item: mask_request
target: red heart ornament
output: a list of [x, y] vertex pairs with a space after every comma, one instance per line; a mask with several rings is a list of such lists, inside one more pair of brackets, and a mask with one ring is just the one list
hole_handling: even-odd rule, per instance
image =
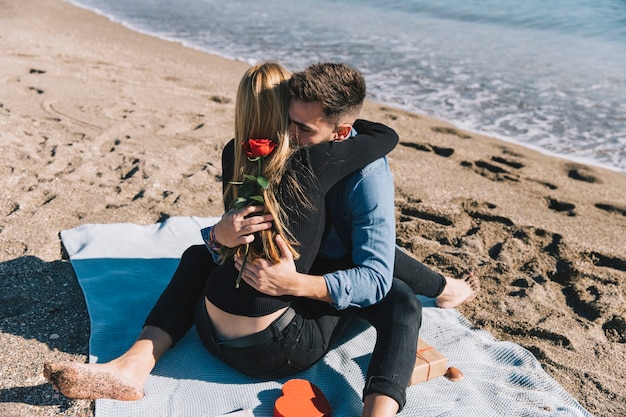
[[282, 390], [283, 395], [276, 400], [274, 408], [274, 417], [330, 417], [331, 413], [331, 408], [328, 401], [320, 389], [309, 381], [300, 379], [293, 379], [288, 381], [283, 385]]

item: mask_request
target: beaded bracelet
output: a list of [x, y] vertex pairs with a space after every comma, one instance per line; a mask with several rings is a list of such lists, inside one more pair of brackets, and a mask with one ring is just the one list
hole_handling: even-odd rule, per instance
[[215, 227], [212, 227], [210, 233], [210, 240], [213, 248], [217, 250], [219, 250], [223, 247], [222, 246], [217, 240], [215, 236]]
[[220, 250], [221, 250], [222, 246], [216, 239], [215, 237], [214, 226], [210, 226], [209, 228], [208, 239], [205, 238], [204, 240], [208, 247], [213, 251], [218, 254], [219, 254]]

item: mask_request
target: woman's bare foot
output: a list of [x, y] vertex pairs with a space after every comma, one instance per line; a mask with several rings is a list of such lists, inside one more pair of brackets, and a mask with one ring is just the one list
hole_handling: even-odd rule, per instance
[[69, 398], [80, 399], [95, 399], [104, 398], [128, 401], [139, 400], [144, 396], [142, 383], [136, 383], [122, 376], [112, 364], [86, 364], [74, 362], [64, 362], [62, 363], [44, 363], [44, 375], [53, 387]]
[[480, 290], [480, 280], [470, 272], [462, 279], [446, 278], [446, 285], [443, 291], [436, 299], [436, 305], [441, 308], [454, 308], [463, 303], [470, 301], [476, 297]]
[[74, 362], [54, 363], [44, 363], [44, 375], [52, 385], [56, 389], [68, 398], [83, 399], [93, 399], [104, 398], [128, 401], [144, 398], [143, 387], [148, 376], [161, 356], [173, 345], [173, 341], [167, 332], [157, 327], [151, 326], [145, 326], [138, 338], [130, 348], [121, 356], [109, 362], [101, 364], [87, 364]]

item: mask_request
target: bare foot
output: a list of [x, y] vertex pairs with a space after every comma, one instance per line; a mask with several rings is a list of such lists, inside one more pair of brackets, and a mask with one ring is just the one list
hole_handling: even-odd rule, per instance
[[86, 364], [74, 362], [65, 362], [61, 363], [44, 363], [44, 375], [54, 388], [61, 392], [65, 397], [76, 399], [91, 399], [106, 398], [126, 401], [139, 400], [144, 396], [142, 383], [138, 385], [119, 375], [113, 366], [106, 364]]
[[443, 291], [436, 299], [437, 306], [441, 308], [454, 308], [461, 304], [472, 300], [476, 297], [480, 290], [480, 280], [470, 272], [462, 279], [455, 279], [446, 277], [446, 285]]

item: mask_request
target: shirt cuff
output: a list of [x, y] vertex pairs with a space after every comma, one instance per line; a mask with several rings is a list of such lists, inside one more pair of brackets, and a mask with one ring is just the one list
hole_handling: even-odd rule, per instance
[[214, 261], [219, 264], [221, 263], [221, 250], [222, 246], [215, 240], [214, 231], [214, 226], [209, 226], [209, 227], [201, 229], [201, 233], [202, 239], [206, 247], [211, 254]]

